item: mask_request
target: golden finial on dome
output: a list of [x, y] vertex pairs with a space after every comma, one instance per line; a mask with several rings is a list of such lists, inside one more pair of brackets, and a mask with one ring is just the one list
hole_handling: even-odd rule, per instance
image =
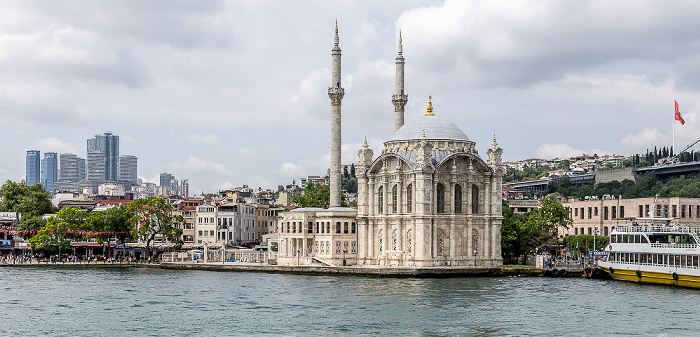
[[432, 96], [429, 96], [429, 102], [425, 116], [434, 116], [433, 112], [433, 108], [431, 100], [432, 100]]
[[423, 133], [422, 137], [425, 138], [426, 138], [425, 129], [423, 129]]

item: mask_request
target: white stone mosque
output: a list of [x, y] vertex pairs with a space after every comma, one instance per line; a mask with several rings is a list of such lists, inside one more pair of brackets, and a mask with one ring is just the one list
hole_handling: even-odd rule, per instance
[[395, 108], [395, 129], [392, 139], [384, 143], [384, 149], [376, 158], [366, 142], [360, 150], [356, 171], [358, 179], [358, 209], [341, 207], [340, 185], [341, 104], [345, 91], [341, 86], [341, 53], [336, 23], [334, 46], [332, 50], [332, 84], [327, 91], [331, 101], [331, 152], [330, 183], [331, 196], [329, 208], [299, 208], [283, 214], [279, 224], [279, 248], [278, 265], [350, 265], [370, 267], [493, 267], [502, 265], [501, 248], [501, 183], [504, 171], [501, 161], [502, 150], [494, 140], [487, 152], [486, 163], [478, 154], [475, 145], [458, 126], [434, 114], [431, 99], [423, 116], [404, 125], [404, 108], [409, 98], [404, 92], [404, 61], [400, 36], [396, 61], [396, 93], [391, 97]]

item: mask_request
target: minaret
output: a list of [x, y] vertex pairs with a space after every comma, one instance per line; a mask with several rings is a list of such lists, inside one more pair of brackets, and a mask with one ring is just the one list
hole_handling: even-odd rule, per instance
[[328, 89], [328, 94], [331, 101], [331, 142], [330, 165], [330, 207], [341, 207], [341, 118], [341, 101], [344, 96], [344, 89], [340, 86], [341, 76], [341, 50], [339, 46], [337, 19], [336, 24], [334, 42], [334, 46], [332, 50], [332, 85]]
[[396, 93], [392, 97], [392, 102], [395, 107], [395, 132], [404, 125], [404, 108], [408, 100], [408, 95], [404, 94], [404, 59], [402, 53], [402, 42], [401, 31], [398, 46], [398, 54], [396, 58]]

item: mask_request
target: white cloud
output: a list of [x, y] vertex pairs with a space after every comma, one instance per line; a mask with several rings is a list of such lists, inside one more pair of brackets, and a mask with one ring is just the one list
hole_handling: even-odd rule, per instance
[[174, 162], [168, 165], [168, 173], [172, 172], [177, 177], [185, 178], [194, 176], [209, 175], [213, 177], [222, 178], [231, 177], [235, 175], [227, 169], [223, 164], [210, 161], [190, 155], [184, 162]]
[[210, 134], [203, 135], [197, 134], [191, 134], [186, 137], [186, 140], [192, 143], [199, 144], [216, 144], [217, 140], [216, 135]]
[[41, 151], [42, 153], [51, 152], [55, 152], [59, 154], [59, 155], [65, 153], [80, 154], [71, 144], [62, 142], [61, 140], [51, 137], [36, 140], [32, 144], [31, 149], [35, 149]]
[[644, 149], [648, 149], [663, 144], [668, 144], [670, 138], [666, 135], [661, 133], [656, 127], [652, 128], [646, 127], [636, 133], [637, 134], [628, 134], [620, 140], [620, 143], [627, 148], [637, 153], [645, 152]]

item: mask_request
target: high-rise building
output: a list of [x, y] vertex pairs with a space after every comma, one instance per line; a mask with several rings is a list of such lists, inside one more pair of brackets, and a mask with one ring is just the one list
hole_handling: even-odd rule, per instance
[[105, 180], [105, 168], [104, 164], [105, 160], [105, 156], [104, 152], [87, 152], [87, 180]]
[[52, 191], [54, 187], [54, 182], [58, 180], [58, 154], [54, 152], [49, 152], [44, 154], [44, 157], [41, 161], [41, 182], [43, 185], [45, 190]]
[[41, 175], [40, 177], [41, 169], [41, 164], [40, 151], [36, 150], [28, 150], [26, 158], [26, 183], [29, 187], [37, 183], [40, 183]]
[[166, 173], [161, 173], [160, 176], [160, 186], [166, 186], [171, 187], [171, 184], [173, 180], [175, 180], [174, 176], [172, 174]]
[[86, 169], [85, 165], [86, 163], [85, 159], [81, 158], [74, 154], [66, 153], [60, 155], [60, 168], [59, 181], [81, 181], [86, 179]]
[[119, 178], [119, 136], [107, 132], [101, 135], [97, 135], [93, 138], [87, 140], [88, 166], [88, 177], [96, 178], [97, 174], [100, 169], [96, 166], [97, 162], [93, 162], [94, 166], [91, 166], [90, 161], [90, 153], [103, 153], [104, 161], [102, 166], [104, 177], [99, 179], [91, 179], [94, 180], [102, 180], [117, 181]]
[[189, 183], [188, 179], [184, 179], [181, 181], [180, 188], [180, 195], [184, 197], [189, 197]]
[[124, 155], [119, 157], [119, 181], [124, 181], [132, 183], [137, 184], [138, 180], [137, 171], [137, 157], [132, 155]]

